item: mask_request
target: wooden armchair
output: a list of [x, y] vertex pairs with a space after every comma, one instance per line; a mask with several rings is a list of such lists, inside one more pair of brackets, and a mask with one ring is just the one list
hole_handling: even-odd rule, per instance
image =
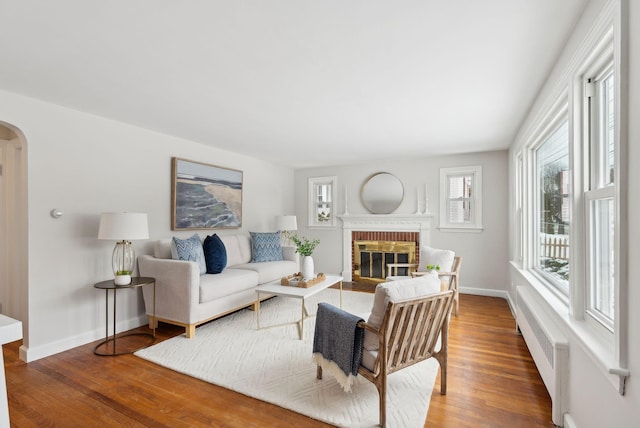
[[[453, 290], [447, 290], [442, 292], [412, 299], [388, 303], [381, 325], [377, 328], [366, 322], [361, 322], [357, 325], [377, 335], [379, 343], [378, 354], [372, 369], [360, 365], [358, 373], [375, 385], [379, 395], [379, 411], [380, 425], [384, 428], [386, 421], [386, 408], [387, 376], [397, 371], [432, 357], [436, 358], [440, 366], [440, 394], [446, 395], [448, 332], [448, 325], [453, 302]], [[317, 378], [322, 380], [322, 368], [317, 366]], [[438, 338], [440, 338], [440, 346], [437, 350]]]
[[[451, 272], [444, 272], [438, 271], [438, 275], [444, 282], [448, 281], [446, 288], [454, 291], [454, 297], [455, 305], [453, 311], [454, 315], [458, 317], [459, 309], [459, 277], [462, 260], [462, 256], [455, 256], [452, 267]], [[418, 264], [399, 263], [397, 264], [387, 264], [389, 276], [393, 276], [397, 278], [397, 272], [398, 268], [404, 268], [408, 269], [408, 276], [414, 277], [426, 274], [428, 272], [417, 271]]]

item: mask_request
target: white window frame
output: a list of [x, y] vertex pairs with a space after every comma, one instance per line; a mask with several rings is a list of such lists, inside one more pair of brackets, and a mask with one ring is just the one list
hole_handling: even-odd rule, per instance
[[525, 233], [524, 229], [525, 225], [525, 221], [523, 209], [524, 207], [524, 200], [523, 200], [526, 190], [524, 186], [524, 162], [523, 155], [521, 152], [516, 155], [515, 164], [515, 185], [513, 190], [511, 191], [515, 193], [515, 225], [517, 232], [515, 235], [515, 252], [516, 260], [521, 267], [524, 260], [524, 253]]
[[[444, 168], [440, 168], [440, 209], [439, 230], [443, 232], [480, 232], [483, 230], [482, 215], [483, 210], [482, 205], [482, 166], [477, 165], [473, 166]], [[471, 221], [463, 223], [455, 223], [449, 222], [449, 206], [448, 189], [449, 177], [472, 176], [472, 187], [473, 191], [470, 199], [471, 205]]]
[[[620, 146], [619, 142], [618, 109], [614, 106], [616, 122], [614, 126], [615, 177], [613, 183], [607, 183], [602, 179], [604, 175], [599, 135], [602, 131], [598, 115], [602, 111], [594, 108], [602, 100], [599, 84], [605, 76], [614, 76], [614, 95], [617, 106], [619, 93], [615, 89], [619, 86], [616, 80], [613, 41], [606, 45], [595, 59], [588, 64], [581, 79], [583, 87], [582, 109], [583, 137], [584, 141], [582, 145], [586, 152], [584, 158], [583, 185], [586, 247], [585, 256], [586, 272], [583, 306], [577, 309], [583, 312], [584, 318], [599, 335], [608, 343], [613, 345], [615, 341], [617, 319], [619, 314], [614, 313], [612, 318], [608, 318], [598, 312], [592, 305], [592, 296], [596, 291], [598, 280], [593, 276], [600, 249], [595, 247], [593, 240], [597, 239], [595, 229], [597, 217], [593, 207], [594, 203], [612, 200], [614, 204], [614, 214], [618, 218], [619, 207], [619, 156]], [[619, 219], [614, 218], [614, 236], [615, 272], [620, 272], [619, 258], [621, 251], [619, 239], [621, 230]], [[618, 275], [614, 282], [614, 308], [620, 307], [620, 278]]]
[[[310, 177], [308, 180], [308, 227], [313, 228], [328, 228], [336, 226], [337, 208], [337, 176], [325, 176], [323, 177]], [[330, 186], [328, 193], [325, 197], [324, 203], [328, 204], [330, 216], [327, 220], [320, 221], [318, 215], [318, 205], [320, 197], [320, 189], [324, 186]]]
[[[540, 234], [539, 228], [540, 222], [540, 194], [537, 157], [536, 152], [566, 121], [571, 126], [567, 111], [568, 111], [568, 106], [565, 93], [557, 101], [550, 119], [547, 125], [535, 140], [530, 150], [532, 162], [531, 166], [532, 198], [532, 204], [530, 205], [534, 211], [528, 226], [531, 229], [529, 247], [529, 251], [532, 256], [531, 261], [531, 269], [552, 292], [566, 302], [569, 291], [571, 280], [571, 275], [567, 286], [558, 281], [550, 274], [537, 266], [540, 256], [540, 244], [539, 240]], [[569, 129], [569, 167], [570, 175], [573, 168], [571, 161], [571, 133]], [[573, 217], [570, 212], [570, 227], [573, 227]], [[570, 273], [572, 263], [570, 259]], [[570, 235], [570, 243], [573, 241]], [[573, 253], [570, 247], [570, 254]]]
[[[523, 157], [522, 196], [524, 228], [517, 230], [517, 220], [512, 223], [513, 231], [524, 241], [522, 264], [517, 264], [518, 256], [516, 247], [512, 251], [512, 265], [521, 272], [523, 279], [539, 293], [557, 319], [562, 321], [575, 339], [575, 344], [581, 347], [621, 395], [625, 395], [625, 385], [630, 373], [628, 369], [629, 332], [629, 287], [627, 269], [628, 228], [627, 197], [629, 186], [626, 159], [628, 148], [628, 71], [623, 62], [628, 46], [628, 24], [623, 24], [625, 3], [621, 1], [609, 2], [598, 21], [589, 32], [564, 70], [560, 70], [550, 97], [542, 101], [531, 121], [525, 125], [517, 143], [522, 146], [512, 159], [515, 164], [519, 155]], [[571, 183], [571, 271], [568, 296], [560, 296], [534, 272], [533, 225], [535, 221], [535, 160], [533, 151], [542, 133], [552, 125], [554, 106], [563, 95], [568, 101]], [[611, 57], [612, 52], [613, 58], [615, 105], [614, 139], [615, 143], [615, 186], [591, 189], [591, 172], [594, 167], [591, 162], [589, 142], [585, 138], [589, 133], [584, 98], [586, 90], [584, 83], [586, 77], [592, 77], [603, 57]], [[590, 262], [593, 255], [589, 242], [589, 231], [592, 226], [588, 209], [593, 200], [605, 200], [614, 197], [615, 228], [614, 232], [615, 284], [613, 332], [588, 314]]]

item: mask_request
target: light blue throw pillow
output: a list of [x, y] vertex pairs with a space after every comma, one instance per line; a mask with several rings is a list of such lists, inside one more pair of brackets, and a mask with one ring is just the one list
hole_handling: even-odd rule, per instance
[[252, 262], [258, 262], [279, 261], [283, 260], [281, 242], [281, 236], [280, 232], [268, 233], [249, 232], [252, 238]]
[[194, 234], [193, 236], [187, 239], [181, 239], [173, 237], [171, 248], [172, 258], [178, 260], [193, 261], [197, 262], [199, 266], [200, 274], [206, 274], [206, 263], [202, 243], [198, 234]]

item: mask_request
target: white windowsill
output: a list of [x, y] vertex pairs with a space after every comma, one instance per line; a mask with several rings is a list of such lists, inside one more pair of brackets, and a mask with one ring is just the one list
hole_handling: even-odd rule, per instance
[[440, 232], [463, 233], [480, 233], [485, 229], [481, 226], [478, 227], [474, 226], [439, 226], [438, 228]]

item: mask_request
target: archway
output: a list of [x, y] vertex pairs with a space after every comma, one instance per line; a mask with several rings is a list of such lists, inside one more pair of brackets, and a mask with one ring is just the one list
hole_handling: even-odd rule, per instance
[[0, 313], [15, 319], [22, 320], [26, 343], [28, 329], [28, 260], [27, 157], [26, 140], [22, 132], [17, 128], [11, 125], [0, 121], [0, 275]]

